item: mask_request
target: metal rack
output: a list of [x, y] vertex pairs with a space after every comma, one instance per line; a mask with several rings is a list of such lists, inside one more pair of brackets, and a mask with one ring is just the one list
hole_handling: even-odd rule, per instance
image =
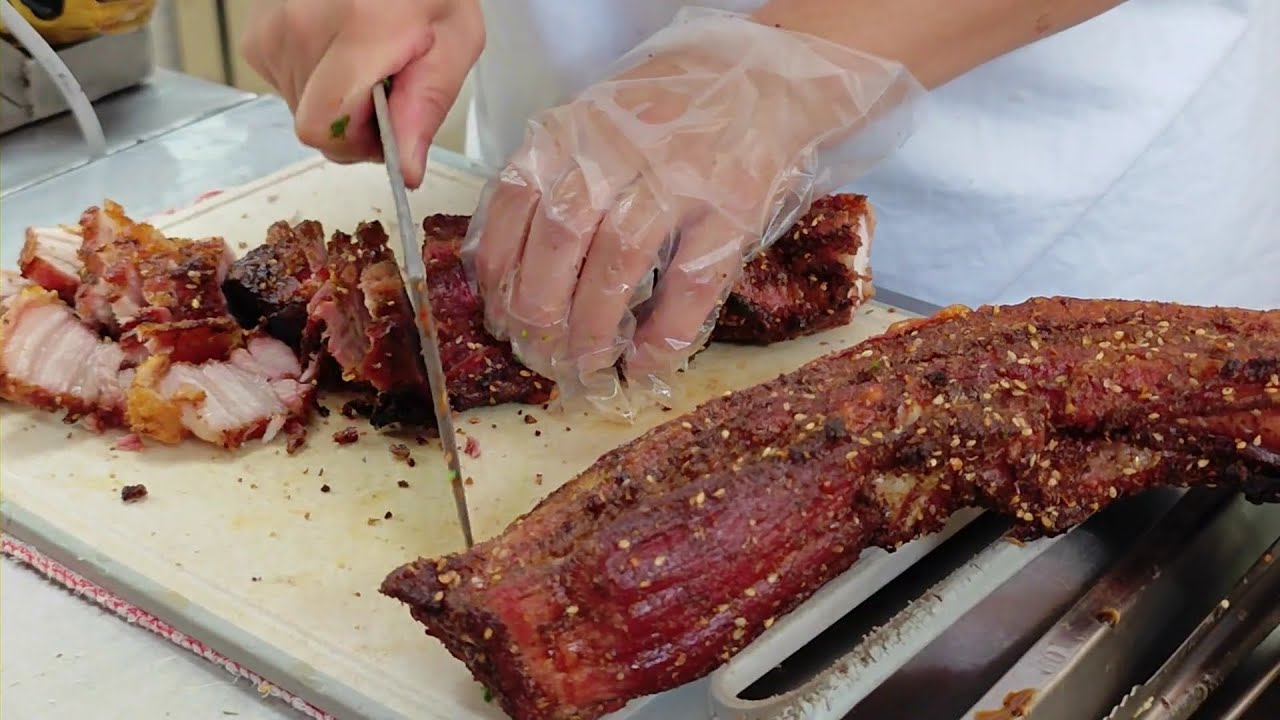
[[[1272, 720], [1280, 711], [1280, 561], [1280, 505], [1255, 505], [1234, 492], [1215, 488], [1163, 489], [1121, 500], [1065, 535], [1023, 543], [1012, 538], [1007, 520], [991, 515], [980, 517], [771, 672], [748, 683], [725, 681], [734, 674], [725, 672], [711, 688], [714, 717], [759, 720], [953, 720]], [[883, 289], [876, 298], [912, 313], [929, 315], [938, 308]]]
[[1001, 531], [1008, 525], [994, 517], [980, 519], [807, 647], [804, 658], [785, 664], [740, 693], [714, 687], [720, 717], [886, 719], [910, 719], [1151, 720], [1249, 720], [1279, 716], [1280, 692], [1268, 692], [1280, 673], [1280, 569], [1273, 560], [1280, 549], [1280, 507], [1254, 505], [1225, 490], [1202, 488], [1189, 491], [1158, 491], [1122, 502], [1063, 537], [1021, 545]]

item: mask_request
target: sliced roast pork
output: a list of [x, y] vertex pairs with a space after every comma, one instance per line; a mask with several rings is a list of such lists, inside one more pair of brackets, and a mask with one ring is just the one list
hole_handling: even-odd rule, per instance
[[0, 319], [0, 397], [52, 412], [65, 412], [70, 419], [88, 417], [91, 426], [114, 425], [121, 421], [125, 392], [131, 371], [123, 370], [126, 355], [115, 341], [100, 337], [80, 320], [55, 292], [33, 285], [10, 299], [7, 310]]
[[0, 398], [56, 413], [64, 413], [69, 422], [82, 418], [91, 430], [125, 426], [131, 431], [165, 442], [176, 442], [190, 434], [225, 448], [234, 448], [253, 438], [271, 439], [281, 430], [307, 421], [314, 403], [314, 386], [298, 381], [302, 369], [294, 352], [280, 341], [257, 335], [230, 351], [226, 360], [207, 360], [201, 363], [180, 362], [165, 354], [151, 355], [137, 370], [128, 366], [128, 355], [117, 341], [97, 335], [54, 292], [32, 285], [10, 298], [0, 322]]
[[314, 401], [314, 386], [298, 381], [302, 370], [291, 349], [278, 340], [264, 336], [251, 338], [244, 348], [233, 349], [227, 361], [208, 361], [198, 364], [171, 361], [164, 355], [151, 356], [140, 368], [128, 392], [127, 419], [131, 430], [166, 443], [176, 443], [189, 435], [228, 449], [238, 447], [247, 441], [260, 438], [268, 442], [289, 425], [307, 421]]
[[240, 342], [240, 327], [230, 314], [221, 287], [235, 258], [222, 238], [193, 240], [169, 238], [148, 224], [131, 221], [117, 204], [107, 201], [102, 208], [88, 209], [81, 218], [83, 241], [79, 254], [83, 264], [82, 281], [75, 298], [77, 313], [103, 333], [120, 340], [125, 350], [137, 362], [152, 354], [165, 354], [178, 361], [201, 362], [207, 359], [224, 359]]
[[8, 270], [0, 269], [0, 313], [7, 309], [9, 302], [25, 289], [36, 284], [16, 272]]
[[338, 231], [333, 234], [328, 249], [327, 279], [309, 303], [307, 335], [321, 338], [324, 351], [340, 368], [342, 381], [377, 393], [375, 419], [387, 415], [385, 408], [395, 408], [403, 412], [395, 419], [414, 424], [425, 423], [431, 419], [430, 400], [420, 355], [420, 347], [411, 307], [395, 257], [388, 244], [388, 238], [380, 222], [359, 224], [354, 236]]
[[80, 282], [81, 261], [78, 255], [82, 240], [79, 227], [32, 227], [27, 229], [25, 241], [19, 259], [19, 269], [24, 277], [41, 286], [57, 293], [65, 301], [72, 302]]
[[[370, 420], [376, 426], [397, 423], [416, 425], [434, 422], [418, 342], [399, 269], [380, 223], [363, 223], [353, 237], [339, 231], [332, 236], [325, 259], [318, 223], [305, 222], [291, 228], [282, 222], [272, 226], [267, 243], [236, 262], [224, 287], [237, 318], [247, 326], [259, 326], [309, 356], [319, 352], [308, 378], [330, 363], [343, 384], [375, 393]], [[865, 196], [846, 194], [824, 197], [778, 241], [751, 260], [724, 307], [711, 339], [723, 342], [766, 344], [792, 339], [849, 323], [854, 309], [873, 294], [868, 259], [874, 216]], [[496, 340], [484, 328], [482, 304], [466, 280], [459, 252], [470, 217], [439, 214], [423, 220], [428, 289], [439, 330], [442, 358], [454, 410], [509, 403], [544, 403], [554, 395], [554, 383], [519, 364], [507, 343]], [[307, 302], [307, 326], [300, 341], [295, 333], [297, 308]]]

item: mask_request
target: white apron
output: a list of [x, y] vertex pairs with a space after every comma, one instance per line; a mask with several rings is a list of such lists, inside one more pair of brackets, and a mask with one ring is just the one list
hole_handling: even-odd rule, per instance
[[[922, 124], [900, 152], [850, 189], [870, 196], [879, 220], [871, 261], [877, 285], [938, 304], [1019, 301], [1033, 295], [1057, 294], [1280, 308], [1280, 0], [1130, 0], [1109, 13], [978, 68], [932, 93]], [[684, 3], [672, 0], [483, 0], [489, 43], [476, 69], [474, 105], [467, 152], [485, 165], [497, 168], [521, 144], [525, 120], [537, 110], [558, 103], [598, 77], [613, 60], [669, 21]], [[745, 12], [761, 4], [748, 0], [695, 3]]]

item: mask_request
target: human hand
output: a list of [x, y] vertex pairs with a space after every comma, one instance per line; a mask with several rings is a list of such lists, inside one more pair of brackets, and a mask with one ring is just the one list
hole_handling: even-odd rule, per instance
[[469, 70], [484, 46], [484, 23], [477, 0], [257, 0], [254, 18], [241, 40], [241, 51], [249, 65], [277, 90], [295, 115], [295, 128], [299, 139], [334, 161], [347, 163], [381, 159], [381, 147], [370, 94], [375, 84], [389, 77], [396, 78], [387, 102], [406, 184], [417, 188], [424, 175], [427, 149], [453, 104]]
[[[464, 260], [483, 298], [489, 331], [511, 342], [519, 358], [532, 369], [556, 381], [565, 400], [584, 398], [607, 415], [633, 416], [637, 394], [672, 401], [671, 376], [705, 343], [720, 307], [748, 258], [768, 245], [807, 210], [812, 201], [859, 176], [904, 140], [912, 103], [923, 91], [902, 65], [728, 13], [687, 9], [671, 24], [623, 58], [614, 73], [567, 103], [533, 117], [524, 143], [500, 175], [487, 186], [463, 247]], [[626, 389], [614, 368], [622, 359]]]

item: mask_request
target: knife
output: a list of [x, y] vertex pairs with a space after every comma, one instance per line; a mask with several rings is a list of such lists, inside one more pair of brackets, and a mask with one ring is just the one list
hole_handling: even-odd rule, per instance
[[423, 359], [425, 365], [443, 451], [447, 465], [460, 526], [468, 549], [474, 544], [464, 483], [461, 473], [458, 446], [439, 349], [437, 330], [427, 289], [425, 266], [409, 204], [399, 160], [398, 147], [391, 125], [386, 94], [389, 83], [384, 81], [373, 88], [373, 100], [384, 159], [394, 200], [402, 249], [405, 286], [412, 306]]

